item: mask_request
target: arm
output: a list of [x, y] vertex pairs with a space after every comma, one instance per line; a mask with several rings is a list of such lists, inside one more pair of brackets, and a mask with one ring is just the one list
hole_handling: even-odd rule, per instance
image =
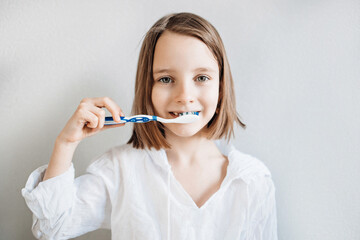
[[61, 174], [65, 172], [70, 166], [75, 150], [82, 139], [93, 135], [102, 130], [119, 126], [123, 126], [124, 124], [104, 126], [105, 116], [105, 112], [101, 107], [106, 107], [111, 112], [113, 117], [116, 122], [120, 121], [119, 115], [123, 116], [122, 110], [110, 99], [106, 97], [102, 98], [91, 98], [83, 99], [74, 114], [70, 119], [56, 140], [53, 152], [44, 177], [43, 181]]
[[77, 146], [73, 144], [64, 142], [57, 138], [55, 142], [55, 144], [49, 164], [44, 176], [43, 181], [60, 175], [66, 171], [67, 170], [68, 170], [71, 165], [72, 159]]
[[74, 171], [72, 160], [76, 148], [82, 139], [91, 136], [104, 129], [122, 126], [125, 124], [109, 126], [104, 126], [105, 111], [100, 108], [105, 107], [112, 113], [114, 119], [120, 121], [119, 115], [123, 115], [121, 110], [110, 98], [94, 98], [82, 100], [79, 106], [64, 128], [56, 139], [54, 149], [48, 166], [43, 166], [39, 168], [31, 174], [22, 193], [28, 206], [33, 213], [33, 221], [32, 230], [35, 236], [40, 239], [69, 239], [67, 238], [78, 236], [101, 227], [109, 227], [108, 221], [110, 216], [111, 208], [109, 193], [109, 185], [112, 181], [114, 165], [109, 155], [92, 164], [88, 169], [88, 173], [78, 178], [74, 179]]
[[117, 192], [118, 184], [117, 186], [116, 175], [119, 171], [119, 167], [112, 155], [111, 151], [105, 154], [87, 168], [86, 174], [74, 179], [74, 170], [72, 162], [67, 171], [60, 175], [41, 182], [41, 177], [44, 173], [46, 169], [46, 165], [39, 168], [31, 174], [22, 193], [29, 208], [33, 213], [33, 217], [32, 232], [37, 239], [66, 239], [73, 238], [94, 230], [101, 228], [110, 229], [110, 219], [112, 206], [111, 201], [113, 193]]

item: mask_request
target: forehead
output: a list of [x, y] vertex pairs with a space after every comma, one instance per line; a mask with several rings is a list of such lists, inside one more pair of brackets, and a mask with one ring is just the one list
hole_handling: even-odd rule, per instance
[[154, 71], [164, 69], [183, 70], [201, 68], [205, 68], [212, 69], [218, 72], [218, 64], [215, 58], [210, 50], [205, 43], [198, 39], [194, 37], [176, 33], [165, 31], [160, 37], [157, 42], [155, 47], [153, 67]]

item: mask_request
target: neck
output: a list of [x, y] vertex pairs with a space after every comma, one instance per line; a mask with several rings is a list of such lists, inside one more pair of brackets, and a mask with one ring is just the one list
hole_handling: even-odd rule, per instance
[[172, 164], [187, 166], [191, 166], [197, 164], [208, 162], [209, 159], [217, 157], [222, 156], [216, 145], [213, 141], [208, 139], [200, 133], [190, 137], [180, 137], [168, 132], [167, 131], [166, 137], [167, 141], [171, 144], [171, 149], [166, 150], [169, 162]]

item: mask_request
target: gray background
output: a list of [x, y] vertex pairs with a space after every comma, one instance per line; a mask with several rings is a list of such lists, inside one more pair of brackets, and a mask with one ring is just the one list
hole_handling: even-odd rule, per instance
[[[200, 15], [209, 20], [219, 31], [225, 44], [235, 80], [238, 111], [247, 125], [247, 131], [237, 127], [234, 143], [241, 151], [254, 155], [265, 163], [272, 172], [277, 191], [278, 224], [279, 240], [301, 240], [320, 239], [333, 240], [344, 239], [351, 240], [360, 239], [359, 147], [360, 143], [360, 2], [354, 0], [302, 1], [268, 0], [216, 1], [135, 1], [55, 0], [20, 1], [0, 0], [0, 100], [1, 104], [0, 175], [0, 239], [33, 239], [31, 231], [31, 214], [20, 193], [31, 171], [48, 162], [55, 139], [83, 97], [110, 96], [121, 106], [126, 114], [130, 113], [133, 97], [134, 79], [140, 44], [145, 33], [157, 19], [171, 12], [189, 11]], [[83, 141], [77, 149], [74, 160], [77, 176], [83, 173], [91, 161], [112, 146], [126, 142], [132, 129], [130, 125], [122, 128], [106, 131]], [[76, 239], [110, 239], [110, 231], [99, 230]]]

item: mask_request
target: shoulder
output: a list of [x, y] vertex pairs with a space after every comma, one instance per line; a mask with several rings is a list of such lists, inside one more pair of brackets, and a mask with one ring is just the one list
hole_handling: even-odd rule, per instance
[[241, 178], [247, 185], [249, 193], [249, 197], [254, 201], [261, 201], [266, 199], [273, 198], [275, 193], [275, 188], [271, 173], [268, 167], [262, 161], [255, 157], [251, 155], [240, 152], [239, 150], [233, 149], [231, 158], [234, 162], [234, 168], [236, 169], [237, 177]]
[[271, 178], [271, 173], [267, 167], [262, 161], [255, 157], [249, 154], [244, 153], [237, 149], [233, 144], [226, 141], [222, 139], [215, 141], [215, 142], [221, 153], [227, 157], [229, 161], [229, 165], [228, 170], [231, 171], [232, 177], [236, 178], [240, 178], [247, 183], [249, 183], [258, 176], [270, 176]]
[[86, 172], [91, 175], [95, 176], [103, 181], [112, 192], [119, 188], [121, 180], [127, 177], [134, 175], [139, 167], [140, 163], [139, 159], [144, 159], [144, 150], [134, 149], [131, 145], [125, 144], [123, 145], [115, 146], [93, 160], [91, 164], [87, 167]]
[[110, 149], [110, 151], [115, 158], [129, 158], [142, 156], [146, 155], [146, 151], [143, 149], [138, 149], [134, 148], [131, 144], [123, 144]]
[[235, 171], [238, 176], [242, 178], [245, 182], [249, 184], [250, 183], [256, 179], [263, 178], [271, 178], [271, 173], [267, 166], [262, 161], [255, 157], [249, 154], [246, 154], [238, 150], [233, 147], [229, 153], [228, 157], [233, 169], [231, 170]]
[[134, 161], [127, 161], [130, 160], [135, 159], [139, 159], [140, 157], [145, 155], [144, 150], [138, 149], [133, 148], [131, 145], [127, 144], [123, 144], [123, 145], [116, 146], [110, 149], [101, 155], [97, 157], [93, 161], [89, 166], [86, 171], [95, 172], [104, 171], [108, 173], [111, 171], [117, 170], [122, 166], [124, 162], [128, 162], [129, 163]]

